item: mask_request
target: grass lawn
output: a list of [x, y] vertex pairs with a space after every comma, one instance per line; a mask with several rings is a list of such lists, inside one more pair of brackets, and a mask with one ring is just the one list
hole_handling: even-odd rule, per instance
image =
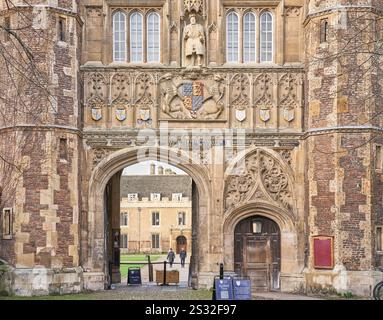
[[[126, 262], [147, 262], [147, 255], [139, 254], [132, 254], [130, 255], [121, 255], [121, 263]], [[120, 267], [121, 277], [123, 278], [127, 277], [129, 267], [130, 268], [141, 268], [145, 265], [137, 263], [139, 264], [127, 265], [121, 265]], [[158, 260], [161, 256], [162, 255], [150, 255], [151, 259], [151, 262], [154, 262]]]

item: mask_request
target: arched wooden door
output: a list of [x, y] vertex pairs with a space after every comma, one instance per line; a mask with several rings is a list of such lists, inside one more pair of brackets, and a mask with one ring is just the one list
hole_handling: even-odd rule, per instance
[[253, 216], [242, 221], [235, 227], [235, 246], [234, 250], [235, 266], [235, 271], [238, 275], [251, 277], [253, 291], [265, 291], [280, 290], [280, 284], [281, 257], [280, 248], [280, 230], [277, 224], [270, 219], [260, 216]]
[[183, 247], [187, 252], [187, 240], [185, 236], [180, 236], [176, 238], [177, 245], [176, 252], [178, 255], [181, 251]]

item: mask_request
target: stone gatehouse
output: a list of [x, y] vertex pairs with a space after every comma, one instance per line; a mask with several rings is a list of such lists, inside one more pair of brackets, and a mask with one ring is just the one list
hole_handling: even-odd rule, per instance
[[[0, 256], [3, 262], [0, 290], [19, 295], [62, 293], [104, 289], [110, 282], [110, 262], [114, 261], [110, 225], [119, 220], [120, 177], [124, 168], [142, 161], [155, 160], [169, 163], [185, 171], [192, 178], [192, 285], [210, 288], [222, 262], [226, 271], [252, 277], [253, 289], [287, 291], [333, 289], [367, 296], [382, 274], [378, 269], [383, 263], [382, 234], [383, 218], [382, 123], [381, 40], [383, 3], [373, 0], [237, 0], [83, 0], [53, 1], [31, 0], [0, 3], [1, 46], [10, 54], [1, 56], [0, 107], [0, 163], [1, 221]], [[39, 72], [26, 77], [13, 65], [5, 69], [17, 56], [21, 67], [30, 66]], [[18, 74], [17, 81], [11, 81], [13, 74]]]

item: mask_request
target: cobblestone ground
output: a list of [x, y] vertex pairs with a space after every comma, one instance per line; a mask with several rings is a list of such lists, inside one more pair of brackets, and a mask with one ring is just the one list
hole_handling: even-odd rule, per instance
[[[0, 297], [0, 300], [152, 300], [150, 301], [159, 300], [212, 300], [212, 291], [206, 290], [195, 290], [188, 288], [171, 285], [166, 287], [154, 285], [147, 285], [136, 287], [132, 286], [120, 285], [113, 290], [109, 290], [85, 294], [57, 296], [25, 298], [19, 297]], [[253, 300], [345, 300], [345, 298], [340, 296], [320, 296], [314, 297], [302, 295], [291, 294], [276, 292], [270, 292], [266, 293], [257, 293], [253, 296]], [[360, 299], [365, 300], [372, 300], [369, 298], [354, 297], [351, 299], [356, 300]]]

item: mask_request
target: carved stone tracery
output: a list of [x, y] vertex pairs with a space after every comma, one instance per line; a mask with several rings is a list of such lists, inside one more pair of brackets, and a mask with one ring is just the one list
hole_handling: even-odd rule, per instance
[[252, 154], [246, 157], [244, 161], [238, 162], [234, 174], [228, 178], [225, 196], [227, 209], [243, 204], [256, 198], [262, 198], [267, 201], [276, 203], [280, 207], [291, 212], [294, 207], [292, 185], [290, 181], [288, 173], [286, 173], [281, 163], [272, 156], [264, 151], [258, 149]]
[[280, 84], [280, 107], [283, 113], [283, 119], [290, 123], [295, 119], [296, 115], [296, 111], [298, 107], [297, 94], [298, 82], [296, 76], [291, 74], [287, 74], [281, 77]]
[[257, 97], [255, 104], [258, 107], [260, 119], [264, 122], [270, 121], [271, 117], [271, 110], [273, 106], [273, 99], [272, 95], [273, 83], [271, 77], [267, 74], [262, 74], [256, 78], [255, 83], [255, 90]]

